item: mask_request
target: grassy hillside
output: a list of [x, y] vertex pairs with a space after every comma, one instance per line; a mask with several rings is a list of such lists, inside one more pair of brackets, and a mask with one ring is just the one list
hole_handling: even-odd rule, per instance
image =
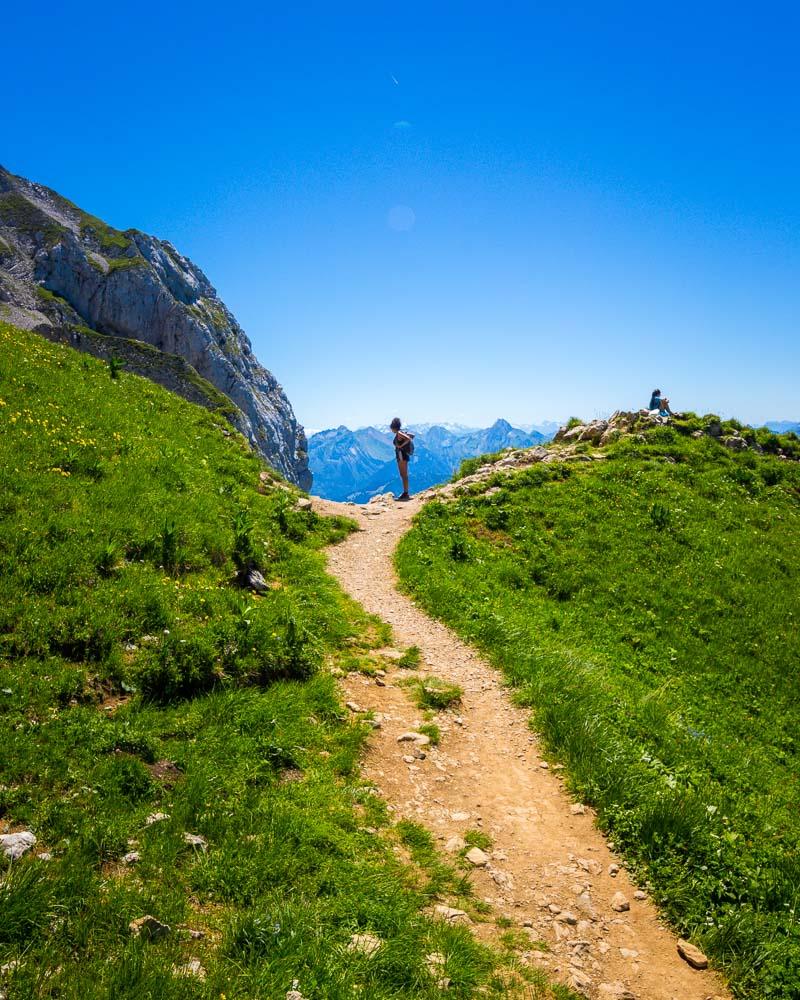
[[[495, 956], [474, 943], [467, 928], [430, 921], [424, 913], [436, 898], [475, 908], [464, 874], [440, 863], [424, 830], [390, 823], [384, 804], [359, 779], [356, 760], [368, 726], [350, 720], [340, 704], [330, 671], [388, 639], [383, 628], [348, 603], [325, 572], [319, 547], [345, 534], [349, 525], [296, 509], [296, 494], [259, 479], [264, 467], [220, 418], [148, 382], [0, 323], [0, 805], [0, 832], [32, 830], [39, 842], [24, 858], [0, 865], [0, 995], [75, 1000], [284, 997], [296, 978], [306, 1000], [439, 997], [438, 976], [449, 976], [452, 996], [505, 995], [511, 957]], [[128, 924], [148, 913], [171, 928], [161, 940], [132, 935]], [[269, 585], [262, 597], [235, 585], [237, 573], [258, 567]], [[354, 932], [376, 934], [384, 943], [373, 957], [347, 949]], [[445, 956], [443, 969], [425, 959], [433, 951]], [[542, 985], [537, 997], [568, 996]]]
[[470, 488], [453, 501], [427, 504], [398, 550], [397, 563], [406, 585], [422, 604], [488, 653], [518, 688], [554, 756], [565, 761], [575, 793], [596, 805], [602, 819], [676, 926], [702, 944], [728, 972], [740, 997], [800, 997], [800, 769], [798, 765], [800, 633], [800, 464], [765, 453], [732, 453], [710, 437], [691, 437], [699, 422], [695, 418], [673, 428], [656, 428], [606, 448], [606, 461], [544, 464]]

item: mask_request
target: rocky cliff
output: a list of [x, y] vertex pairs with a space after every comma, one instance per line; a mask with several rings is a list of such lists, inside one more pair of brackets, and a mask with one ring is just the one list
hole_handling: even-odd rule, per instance
[[135, 230], [119, 231], [88, 214], [52, 190], [13, 175], [0, 166], [0, 318], [106, 358], [116, 353], [128, 368], [204, 405], [222, 410], [265, 459], [291, 481], [308, 490], [311, 484], [305, 435], [281, 386], [254, 356], [250, 341], [200, 269], [168, 243]]

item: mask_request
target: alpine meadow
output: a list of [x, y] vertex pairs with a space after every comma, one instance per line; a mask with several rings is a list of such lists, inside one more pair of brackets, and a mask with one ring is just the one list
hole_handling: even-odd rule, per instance
[[602, 825], [677, 930], [698, 940], [726, 971], [736, 996], [778, 999], [800, 996], [800, 788], [798, 784], [800, 528], [800, 439], [688, 414], [662, 427], [640, 417], [600, 449], [587, 439], [581, 421], [571, 421], [573, 444], [564, 454], [516, 472], [498, 455], [470, 461], [443, 498], [427, 503], [398, 547], [396, 562], [403, 583], [420, 604], [486, 653], [528, 707], [553, 759], [565, 763], [569, 786], [578, 798], [595, 806]]
[[573, 997], [536, 970], [519, 969], [514, 950], [490, 950], [465, 927], [432, 917], [433, 903], [444, 900], [486, 919], [462, 866], [441, 860], [427, 831], [410, 823], [394, 823], [384, 802], [359, 775], [358, 759], [372, 724], [342, 707], [335, 678], [389, 640], [387, 627], [367, 616], [325, 575], [321, 547], [349, 534], [352, 522], [316, 516], [298, 491], [270, 470], [223, 418], [134, 375], [31, 333], [0, 323], [0, 568], [3, 590], [0, 606], [0, 813], [9, 860], [0, 869], [0, 993], [12, 1000], [88, 1000], [305, 997], [434, 998], [446, 975], [449, 996]]

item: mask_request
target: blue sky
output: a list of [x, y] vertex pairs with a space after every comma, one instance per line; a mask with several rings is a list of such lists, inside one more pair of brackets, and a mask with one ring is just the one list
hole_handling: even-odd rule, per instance
[[675, 407], [720, 412], [750, 421], [800, 417], [796, 379], [800, 370], [800, 63], [795, 54], [800, 15], [791, 5], [667, 4], [295, 4], [288, 13], [269, 4], [69, 4], [44, 0], [27, 14], [22, 3], [4, 13], [4, 106], [0, 162], [13, 171], [49, 185], [121, 229], [134, 226], [172, 241], [203, 268], [245, 328], [259, 356], [284, 385], [300, 420], [312, 428], [383, 421], [397, 413], [410, 422], [435, 419], [485, 425], [500, 415], [518, 423], [642, 406], [655, 385], [667, 391]]

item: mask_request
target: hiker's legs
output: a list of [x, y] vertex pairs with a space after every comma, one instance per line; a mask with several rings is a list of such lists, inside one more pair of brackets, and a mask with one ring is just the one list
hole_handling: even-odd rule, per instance
[[408, 468], [408, 462], [398, 457], [397, 462], [403, 488], [403, 493], [407, 495], [409, 491]]

